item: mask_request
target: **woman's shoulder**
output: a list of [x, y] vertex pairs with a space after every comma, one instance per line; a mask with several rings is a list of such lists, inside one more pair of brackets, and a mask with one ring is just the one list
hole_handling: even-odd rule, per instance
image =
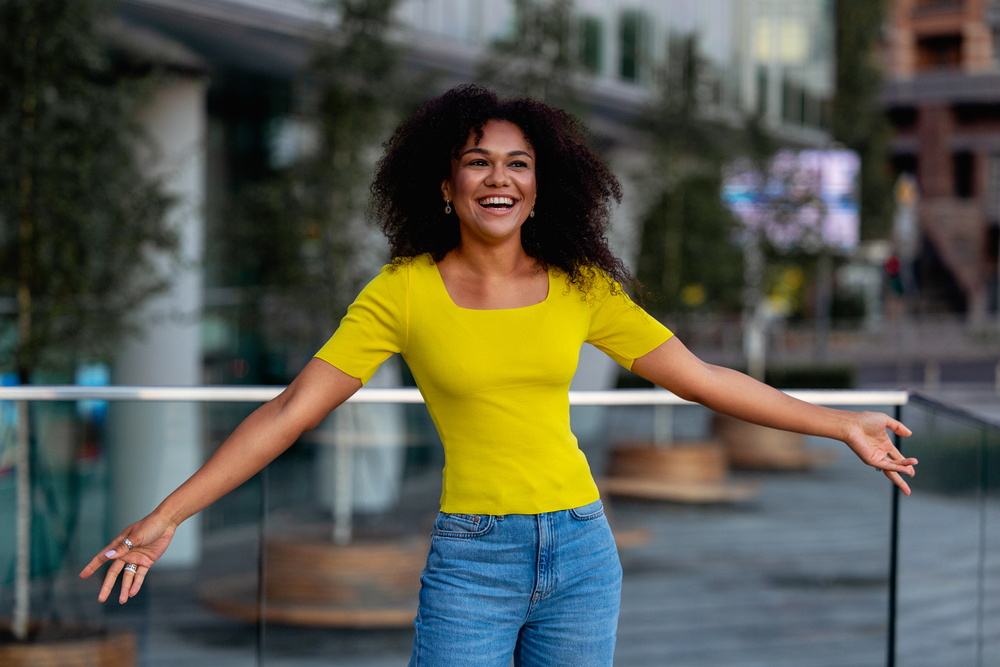
[[434, 266], [434, 262], [429, 252], [416, 256], [398, 257], [383, 266], [378, 275], [393, 276], [403, 276], [414, 273], [426, 273]]
[[419, 284], [425, 281], [435, 265], [429, 254], [409, 257], [399, 257], [382, 266], [378, 272], [360, 293], [364, 296], [382, 294], [396, 299], [405, 297], [415, 283]]
[[549, 273], [556, 278], [559, 284], [565, 283], [564, 294], [578, 299], [587, 303], [592, 307], [608, 301], [609, 299], [631, 301], [626, 291], [609, 273], [597, 266], [590, 265], [581, 267], [573, 274], [558, 268], [550, 267]]

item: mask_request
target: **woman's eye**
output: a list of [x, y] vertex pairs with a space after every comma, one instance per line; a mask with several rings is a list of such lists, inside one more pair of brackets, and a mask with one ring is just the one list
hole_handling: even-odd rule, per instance
[[520, 161], [511, 162], [509, 166], [517, 168], [525, 168], [528, 166], [526, 162]]
[[471, 166], [485, 166], [488, 164], [485, 160], [481, 159], [477, 159], [469, 162], [470, 167]]

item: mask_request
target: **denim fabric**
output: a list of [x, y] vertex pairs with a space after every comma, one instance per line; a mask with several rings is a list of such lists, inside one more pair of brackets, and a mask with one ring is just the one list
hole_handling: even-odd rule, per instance
[[612, 663], [620, 602], [621, 570], [617, 550], [600, 500], [579, 508], [534, 515], [472, 515], [440, 513], [435, 521], [427, 564], [423, 572], [410, 667], [510, 667], [512, 655], [515, 667], [609, 667]]

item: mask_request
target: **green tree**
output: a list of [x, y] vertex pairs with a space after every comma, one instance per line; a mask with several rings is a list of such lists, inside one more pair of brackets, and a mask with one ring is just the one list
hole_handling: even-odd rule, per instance
[[891, 234], [893, 209], [892, 184], [887, 167], [892, 129], [879, 102], [883, 78], [876, 48], [879, 42], [885, 11], [885, 0], [866, 2], [839, 0], [836, 5], [836, 93], [833, 101], [832, 132], [834, 138], [858, 153], [861, 159], [860, 198], [861, 235], [863, 239], [884, 238]]
[[150, 88], [149, 74], [125, 71], [113, 61], [111, 47], [98, 29], [100, 20], [108, 18], [112, 3], [102, 0], [37, 2], [10, 0], [0, 10], [0, 145], [0, 294], [16, 296], [18, 309], [16, 345], [3, 348], [0, 366], [15, 370], [23, 383], [43, 364], [64, 367], [78, 356], [107, 354], [120, 336], [135, 328], [131, 317], [138, 304], [168, 285], [154, 259], [155, 251], [174, 251], [178, 239], [162, 218], [169, 202], [157, 183], [144, 175], [135, 155], [138, 144], [146, 142], [135, 117]]
[[[369, 185], [378, 148], [404, 114], [417, 105], [427, 81], [404, 72], [401, 50], [387, 37], [396, 0], [338, 0], [332, 3], [340, 18], [337, 25], [316, 48], [304, 74], [297, 83], [293, 115], [302, 127], [312, 129], [313, 145], [289, 166], [272, 170], [262, 181], [251, 183], [235, 194], [226, 214], [227, 223], [216, 228], [228, 281], [245, 287], [284, 295], [284, 300], [298, 315], [287, 329], [276, 332], [282, 340], [310, 345], [330, 331], [370, 274], [366, 263], [381, 262], [384, 246], [371, 247], [364, 219]], [[264, 331], [260, 300], [254, 298], [247, 327], [258, 332]]]
[[692, 36], [673, 36], [669, 59], [658, 75], [657, 95], [640, 116], [639, 126], [649, 138], [650, 163], [641, 176], [645, 191], [656, 193], [643, 216], [637, 276], [650, 293], [650, 309], [660, 315], [690, 308], [738, 309], [743, 278], [742, 255], [736, 241], [737, 221], [721, 200], [722, 166], [741, 150], [747, 150], [759, 132], [745, 132], [704, 117], [698, 101], [699, 84], [705, 64], [698, 54], [697, 39]]
[[[142, 301], [168, 286], [155, 256], [175, 250], [176, 237], [163, 220], [169, 201], [156, 183], [145, 177], [135, 154], [143, 135], [135, 119], [149, 81], [146, 73], [128, 71], [113, 59], [111, 46], [99, 31], [114, 5], [107, 0], [8, 0], [0, 4], [0, 176], [0, 295], [16, 298], [17, 321], [3, 323], [0, 367], [13, 369], [25, 384], [40, 367], [67, 368], [80, 356], [110, 354], [110, 346], [136, 326], [130, 316]], [[15, 590], [15, 634], [23, 640], [27, 630], [31, 511], [26, 402], [19, 405], [18, 472], [18, 560]]]
[[479, 63], [475, 80], [504, 94], [528, 96], [579, 116], [586, 110], [578, 90], [586, 75], [576, 46], [572, 0], [514, 0], [515, 22], [510, 35], [493, 43]]

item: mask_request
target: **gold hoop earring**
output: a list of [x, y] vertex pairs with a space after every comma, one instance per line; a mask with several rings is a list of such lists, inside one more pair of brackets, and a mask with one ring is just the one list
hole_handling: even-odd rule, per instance
[[446, 202], [446, 206], [444, 210], [446, 214], [450, 214], [452, 211], [451, 202], [452, 201], [448, 200]]

